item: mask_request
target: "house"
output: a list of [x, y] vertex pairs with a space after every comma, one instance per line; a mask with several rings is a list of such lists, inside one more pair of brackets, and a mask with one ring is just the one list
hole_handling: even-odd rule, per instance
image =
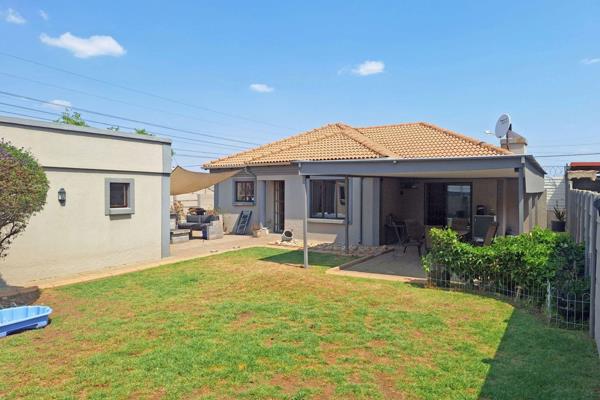
[[[0, 139], [29, 150], [43, 167], [50, 184], [44, 209], [32, 218], [24, 233], [17, 237], [11, 246], [5, 259], [0, 260], [0, 278], [10, 284], [69, 275], [103, 267], [156, 260], [169, 255], [169, 192], [171, 164], [171, 141], [156, 137], [54, 123], [5, 117], [0, 119]], [[64, 199], [59, 199], [59, 192], [64, 194]]]
[[215, 206], [224, 215], [225, 229], [233, 230], [241, 210], [252, 211], [252, 223], [266, 226], [276, 233], [288, 228], [298, 237], [304, 237], [304, 229], [313, 240], [335, 241], [339, 243], [377, 245], [391, 241], [393, 235], [386, 223], [391, 215], [401, 220], [412, 219], [423, 225], [447, 225], [452, 218], [467, 219], [472, 227], [477, 214], [489, 215], [498, 222], [498, 235], [523, 233], [538, 225], [546, 226], [546, 203], [544, 187], [544, 172], [533, 156], [526, 154], [526, 141], [520, 140], [509, 142], [510, 151], [505, 148], [491, 145], [428, 123], [420, 122], [357, 128], [341, 123], [331, 124], [256, 148], [216, 160], [204, 165], [211, 173], [239, 170], [237, 174], [215, 186]]

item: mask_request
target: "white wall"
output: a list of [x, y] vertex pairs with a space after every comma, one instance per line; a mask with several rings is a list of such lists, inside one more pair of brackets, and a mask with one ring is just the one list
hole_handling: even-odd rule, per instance
[[175, 201], [180, 201], [185, 209], [191, 208], [195, 208], [200, 207], [206, 210], [214, 210], [214, 186], [209, 188], [204, 189], [191, 193], [183, 194], [169, 197], [172, 204]]
[[[168, 169], [166, 157], [170, 164], [170, 144], [153, 141], [141, 141], [114, 137], [46, 129], [0, 125], [0, 137], [16, 146], [23, 147], [31, 151], [45, 169], [50, 185], [44, 209], [32, 218], [25, 232], [14, 241], [6, 258], [0, 261], [0, 273], [3, 279], [12, 284], [18, 284], [35, 279], [43, 279], [73, 274], [105, 267], [160, 259], [165, 249], [165, 226], [168, 241]], [[134, 203], [135, 211], [133, 215], [105, 216], [105, 178], [126, 178], [134, 180]], [[57, 193], [60, 188], [65, 188], [67, 200], [64, 206], [59, 203]]]

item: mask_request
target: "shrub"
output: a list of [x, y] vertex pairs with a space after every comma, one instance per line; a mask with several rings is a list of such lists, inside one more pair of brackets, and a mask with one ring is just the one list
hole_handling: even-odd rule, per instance
[[46, 200], [46, 196], [49, 186], [47, 178], [42, 168], [28, 151], [17, 148], [6, 142], [0, 140], [0, 258], [5, 256], [10, 244], [26, 227], [31, 216], [42, 210]]
[[545, 229], [536, 228], [531, 232], [513, 236], [499, 237], [490, 246], [478, 247], [459, 241], [457, 233], [450, 229], [434, 229], [430, 231], [432, 242], [432, 249], [423, 259], [424, 268], [428, 273], [437, 265], [443, 265], [448, 274], [453, 274], [465, 282], [475, 280], [486, 282], [502, 279], [524, 290], [539, 290], [549, 281], [568, 290], [569, 284], [573, 288], [578, 287], [577, 292], [582, 284], [572, 285], [568, 282], [583, 281], [583, 246], [575, 243], [568, 234], [552, 232]]

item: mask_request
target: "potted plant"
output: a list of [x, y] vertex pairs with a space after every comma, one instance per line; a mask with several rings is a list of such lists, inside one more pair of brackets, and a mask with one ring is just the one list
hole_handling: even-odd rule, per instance
[[551, 220], [551, 227], [552, 231], [557, 232], [563, 232], [565, 231], [566, 223], [566, 211], [555, 206], [554, 208], [554, 212], [555, 220]]

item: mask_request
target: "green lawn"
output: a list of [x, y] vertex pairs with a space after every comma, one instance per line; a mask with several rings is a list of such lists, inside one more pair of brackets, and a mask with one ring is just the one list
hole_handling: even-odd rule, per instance
[[254, 248], [189, 261], [131, 274], [44, 291], [39, 302], [54, 307], [53, 322], [45, 329], [13, 335], [0, 341], [0, 398], [109, 399], [129, 398], [296, 399], [314, 398], [499, 399], [599, 399], [600, 364], [593, 342], [582, 333], [548, 328], [538, 317], [500, 301], [474, 295], [430, 289], [394, 282], [356, 279], [324, 274], [325, 269], [348, 259], [316, 254], [312, 262], [323, 266], [305, 270], [285, 264], [302, 262], [300, 252], [266, 248]]

